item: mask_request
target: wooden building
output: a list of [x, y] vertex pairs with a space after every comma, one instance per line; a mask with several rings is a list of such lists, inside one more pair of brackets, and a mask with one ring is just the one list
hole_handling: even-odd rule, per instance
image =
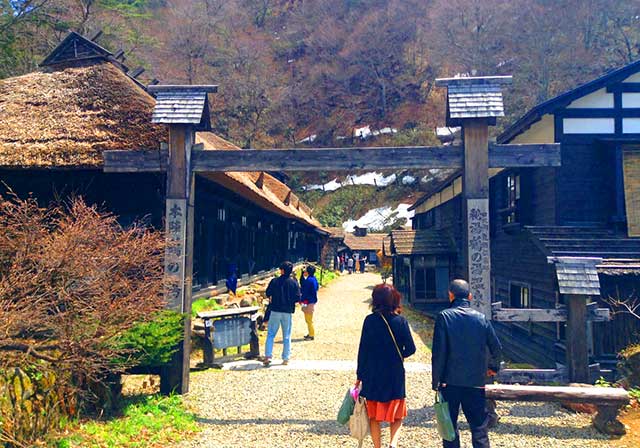
[[[104, 150], [160, 149], [168, 140], [166, 127], [150, 122], [155, 100], [122, 62], [102, 46], [72, 32], [43, 62], [40, 70], [23, 76], [0, 80], [0, 181], [19, 196], [33, 195], [42, 205], [76, 195], [118, 216], [123, 225], [142, 219], [159, 228], [163, 226], [166, 190], [165, 174], [153, 173], [118, 174], [102, 172]], [[228, 172], [196, 176], [195, 213], [194, 288], [206, 288], [226, 278], [230, 266], [237, 266], [238, 275], [270, 269], [283, 260], [318, 259], [326, 234], [307, 206], [299, 200], [287, 186], [268, 173], [262, 172], [238, 173]], [[240, 149], [210, 132], [199, 132], [196, 137], [199, 150]]]
[[448, 304], [448, 286], [450, 279], [450, 274], [455, 265], [455, 255], [456, 251], [453, 238], [444, 236], [446, 233], [437, 232], [431, 229], [419, 230], [393, 230], [384, 241], [383, 255], [392, 258], [392, 269], [394, 285], [412, 305], [428, 312], [437, 312]]
[[369, 233], [367, 228], [355, 227], [354, 232], [348, 232], [341, 228], [324, 228], [330, 235], [325, 244], [323, 251], [323, 260], [325, 267], [335, 268], [335, 258], [339, 255], [352, 256], [356, 254], [361, 258], [366, 256], [367, 264], [379, 265], [378, 252], [382, 250], [383, 242], [383, 238], [387, 235], [380, 233]]
[[[633, 301], [640, 291], [640, 60], [560, 95], [533, 108], [498, 137], [498, 143], [561, 143], [562, 167], [490, 169], [491, 285], [493, 302], [500, 302], [507, 308], [561, 308], [573, 291], [587, 295], [600, 304], [609, 296]], [[462, 180], [458, 171], [411, 206], [415, 211], [414, 227], [417, 232], [427, 230], [437, 233], [444, 241], [453, 237], [458, 246], [451, 260], [450, 278], [465, 276], [466, 264], [462, 246]], [[565, 363], [565, 323], [495, 323], [511, 359], [552, 367], [556, 363]], [[612, 321], [589, 323], [587, 331], [591, 361], [614, 362], [616, 352], [638, 339], [640, 323], [629, 316], [616, 315]]]

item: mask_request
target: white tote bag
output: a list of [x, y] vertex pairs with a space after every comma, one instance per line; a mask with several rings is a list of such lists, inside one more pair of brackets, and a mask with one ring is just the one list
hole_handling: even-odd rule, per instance
[[359, 447], [361, 448], [365, 438], [368, 436], [370, 430], [369, 423], [369, 418], [367, 413], [366, 400], [362, 397], [358, 397], [358, 399], [355, 403], [354, 409], [349, 421], [349, 425], [351, 436], [359, 441]]

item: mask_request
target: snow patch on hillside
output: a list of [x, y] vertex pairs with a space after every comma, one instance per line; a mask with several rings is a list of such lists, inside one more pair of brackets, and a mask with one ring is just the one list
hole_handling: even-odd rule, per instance
[[343, 228], [348, 232], [353, 232], [356, 226], [366, 228], [373, 232], [382, 230], [387, 225], [398, 218], [407, 218], [408, 220], [406, 226], [410, 227], [412, 218], [414, 217], [414, 211], [409, 211], [408, 209], [412, 204], [400, 204], [394, 209], [389, 206], [382, 207], [370, 210], [363, 216], [357, 220], [350, 220], [343, 223]]
[[304, 191], [312, 190], [335, 191], [343, 186], [350, 185], [375, 185], [379, 187], [385, 187], [396, 182], [396, 173], [385, 177], [382, 173], [374, 172], [369, 172], [361, 175], [350, 175], [341, 179], [336, 178], [329, 182], [324, 184], [315, 184], [302, 187]]

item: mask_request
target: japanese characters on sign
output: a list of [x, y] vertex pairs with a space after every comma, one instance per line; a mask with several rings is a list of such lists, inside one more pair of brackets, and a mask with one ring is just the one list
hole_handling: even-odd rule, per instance
[[491, 310], [490, 305], [490, 249], [489, 208], [488, 199], [470, 199], [467, 201], [468, 241], [469, 282], [473, 298], [472, 303], [481, 310], [490, 314]]
[[186, 231], [186, 213], [187, 203], [185, 199], [167, 199], [166, 204], [166, 221], [167, 243], [165, 254], [165, 272], [168, 282], [166, 293], [166, 299], [170, 308], [182, 312], [184, 293], [184, 275], [185, 253]]

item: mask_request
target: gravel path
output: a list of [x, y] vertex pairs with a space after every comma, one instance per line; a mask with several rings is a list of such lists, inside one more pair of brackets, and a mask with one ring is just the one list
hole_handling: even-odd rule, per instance
[[[335, 418], [344, 391], [355, 380], [355, 374], [347, 368], [356, 358], [362, 320], [367, 313], [371, 287], [380, 281], [380, 277], [373, 274], [360, 274], [342, 277], [320, 292], [316, 315], [316, 341], [302, 342], [306, 329], [302, 313], [296, 311], [294, 318], [292, 364], [286, 367], [263, 368], [197, 372], [192, 375], [191, 391], [186, 398], [187, 404], [198, 416], [204, 430], [193, 440], [181, 443], [178, 447], [253, 448], [354, 447], [358, 444], [348, 436], [348, 429], [336, 423]], [[492, 447], [564, 447], [611, 447], [607, 438], [591, 428], [589, 416], [568, 413], [555, 404], [500, 403], [498, 411], [502, 418], [500, 424], [491, 434]], [[430, 362], [428, 345], [431, 333], [430, 322], [415, 313], [407, 312], [419, 351], [409, 359], [413, 367], [407, 369], [407, 400], [409, 412], [400, 440], [400, 447], [441, 447], [433, 421], [433, 397], [430, 388], [430, 373], [423, 367]], [[471, 446], [466, 424], [462, 422], [463, 446]], [[277, 339], [274, 354], [277, 358], [282, 351]], [[308, 369], [309, 365], [321, 366], [322, 370]], [[369, 439], [364, 447], [373, 446]], [[626, 446], [617, 442], [616, 447]]]

